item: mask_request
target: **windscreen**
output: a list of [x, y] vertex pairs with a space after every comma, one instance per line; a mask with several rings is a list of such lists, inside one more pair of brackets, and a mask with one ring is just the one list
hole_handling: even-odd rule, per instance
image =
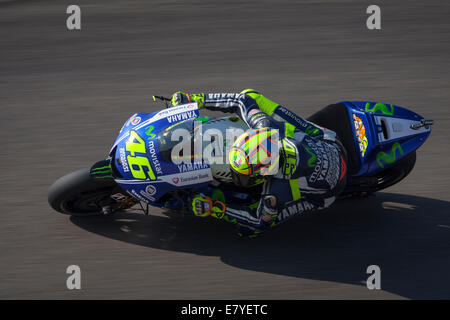
[[[174, 124], [163, 130], [158, 133], [158, 147], [160, 155], [163, 161], [170, 162], [174, 162], [175, 160], [188, 159], [193, 159], [194, 151], [194, 128], [195, 120], [189, 119]], [[191, 147], [189, 148], [182, 148], [180, 144], [184, 143], [190, 143]], [[172, 159], [172, 150], [177, 146], [178, 146], [176, 150], [181, 149], [174, 155], [174, 159]], [[189, 154], [183, 154], [186, 150], [190, 150]]]

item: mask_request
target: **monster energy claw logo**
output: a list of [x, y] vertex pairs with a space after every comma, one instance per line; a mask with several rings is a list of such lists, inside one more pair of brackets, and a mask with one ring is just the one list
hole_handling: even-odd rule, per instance
[[380, 167], [384, 169], [384, 164], [380, 161], [382, 160], [386, 162], [388, 164], [393, 164], [396, 160], [396, 150], [398, 149], [401, 155], [405, 154], [404, 153], [401, 146], [399, 142], [395, 142], [392, 146], [391, 151], [388, 153], [381, 151], [376, 155], [376, 160]]
[[376, 103], [371, 109], [370, 106], [370, 102], [367, 102], [365, 106], [365, 111], [368, 112], [376, 113], [379, 109], [383, 114], [388, 115], [393, 115], [394, 113], [394, 106], [392, 105], [391, 104], [389, 108], [386, 104], [380, 103]]
[[110, 165], [106, 166], [91, 169], [91, 175], [95, 178], [112, 178], [112, 170]]

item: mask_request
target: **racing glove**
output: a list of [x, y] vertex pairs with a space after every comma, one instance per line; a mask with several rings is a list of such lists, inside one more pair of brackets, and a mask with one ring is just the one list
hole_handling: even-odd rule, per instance
[[202, 194], [197, 194], [199, 195], [194, 196], [192, 200], [192, 210], [194, 214], [199, 217], [205, 217], [210, 216], [214, 217], [218, 219], [222, 219], [225, 213], [226, 207], [224, 203], [218, 200], [214, 201], [210, 198]]
[[173, 106], [177, 106], [178, 105], [193, 102], [197, 102], [199, 108], [203, 108], [204, 106], [205, 100], [205, 96], [203, 93], [199, 94], [192, 94], [184, 93], [180, 91], [176, 92], [172, 95], [172, 97], [171, 102]]

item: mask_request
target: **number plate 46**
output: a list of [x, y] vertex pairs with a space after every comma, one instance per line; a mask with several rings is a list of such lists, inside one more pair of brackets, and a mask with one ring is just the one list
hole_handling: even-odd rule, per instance
[[128, 139], [126, 142], [126, 150], [130, 153], [127, 157], [128, 164], [133, 177], [136, 179], [147, 180], [145, 179], [156, 180], [156, 177], [152, 169], [147, 156], [146, 151], [145, 142], [135, 131], [131, 131]]

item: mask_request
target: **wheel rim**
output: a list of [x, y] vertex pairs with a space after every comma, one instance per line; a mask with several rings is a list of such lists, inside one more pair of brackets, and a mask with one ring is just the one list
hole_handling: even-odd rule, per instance
[[111, 203], [110, 198], [110, 194], [109, 190], [101, 193], [97, 191], [76, 195], [69, 199], [61, 203], [61, 209], [65, 212], [74, 215], [91, 215], [100, 214], [103, 206]]

